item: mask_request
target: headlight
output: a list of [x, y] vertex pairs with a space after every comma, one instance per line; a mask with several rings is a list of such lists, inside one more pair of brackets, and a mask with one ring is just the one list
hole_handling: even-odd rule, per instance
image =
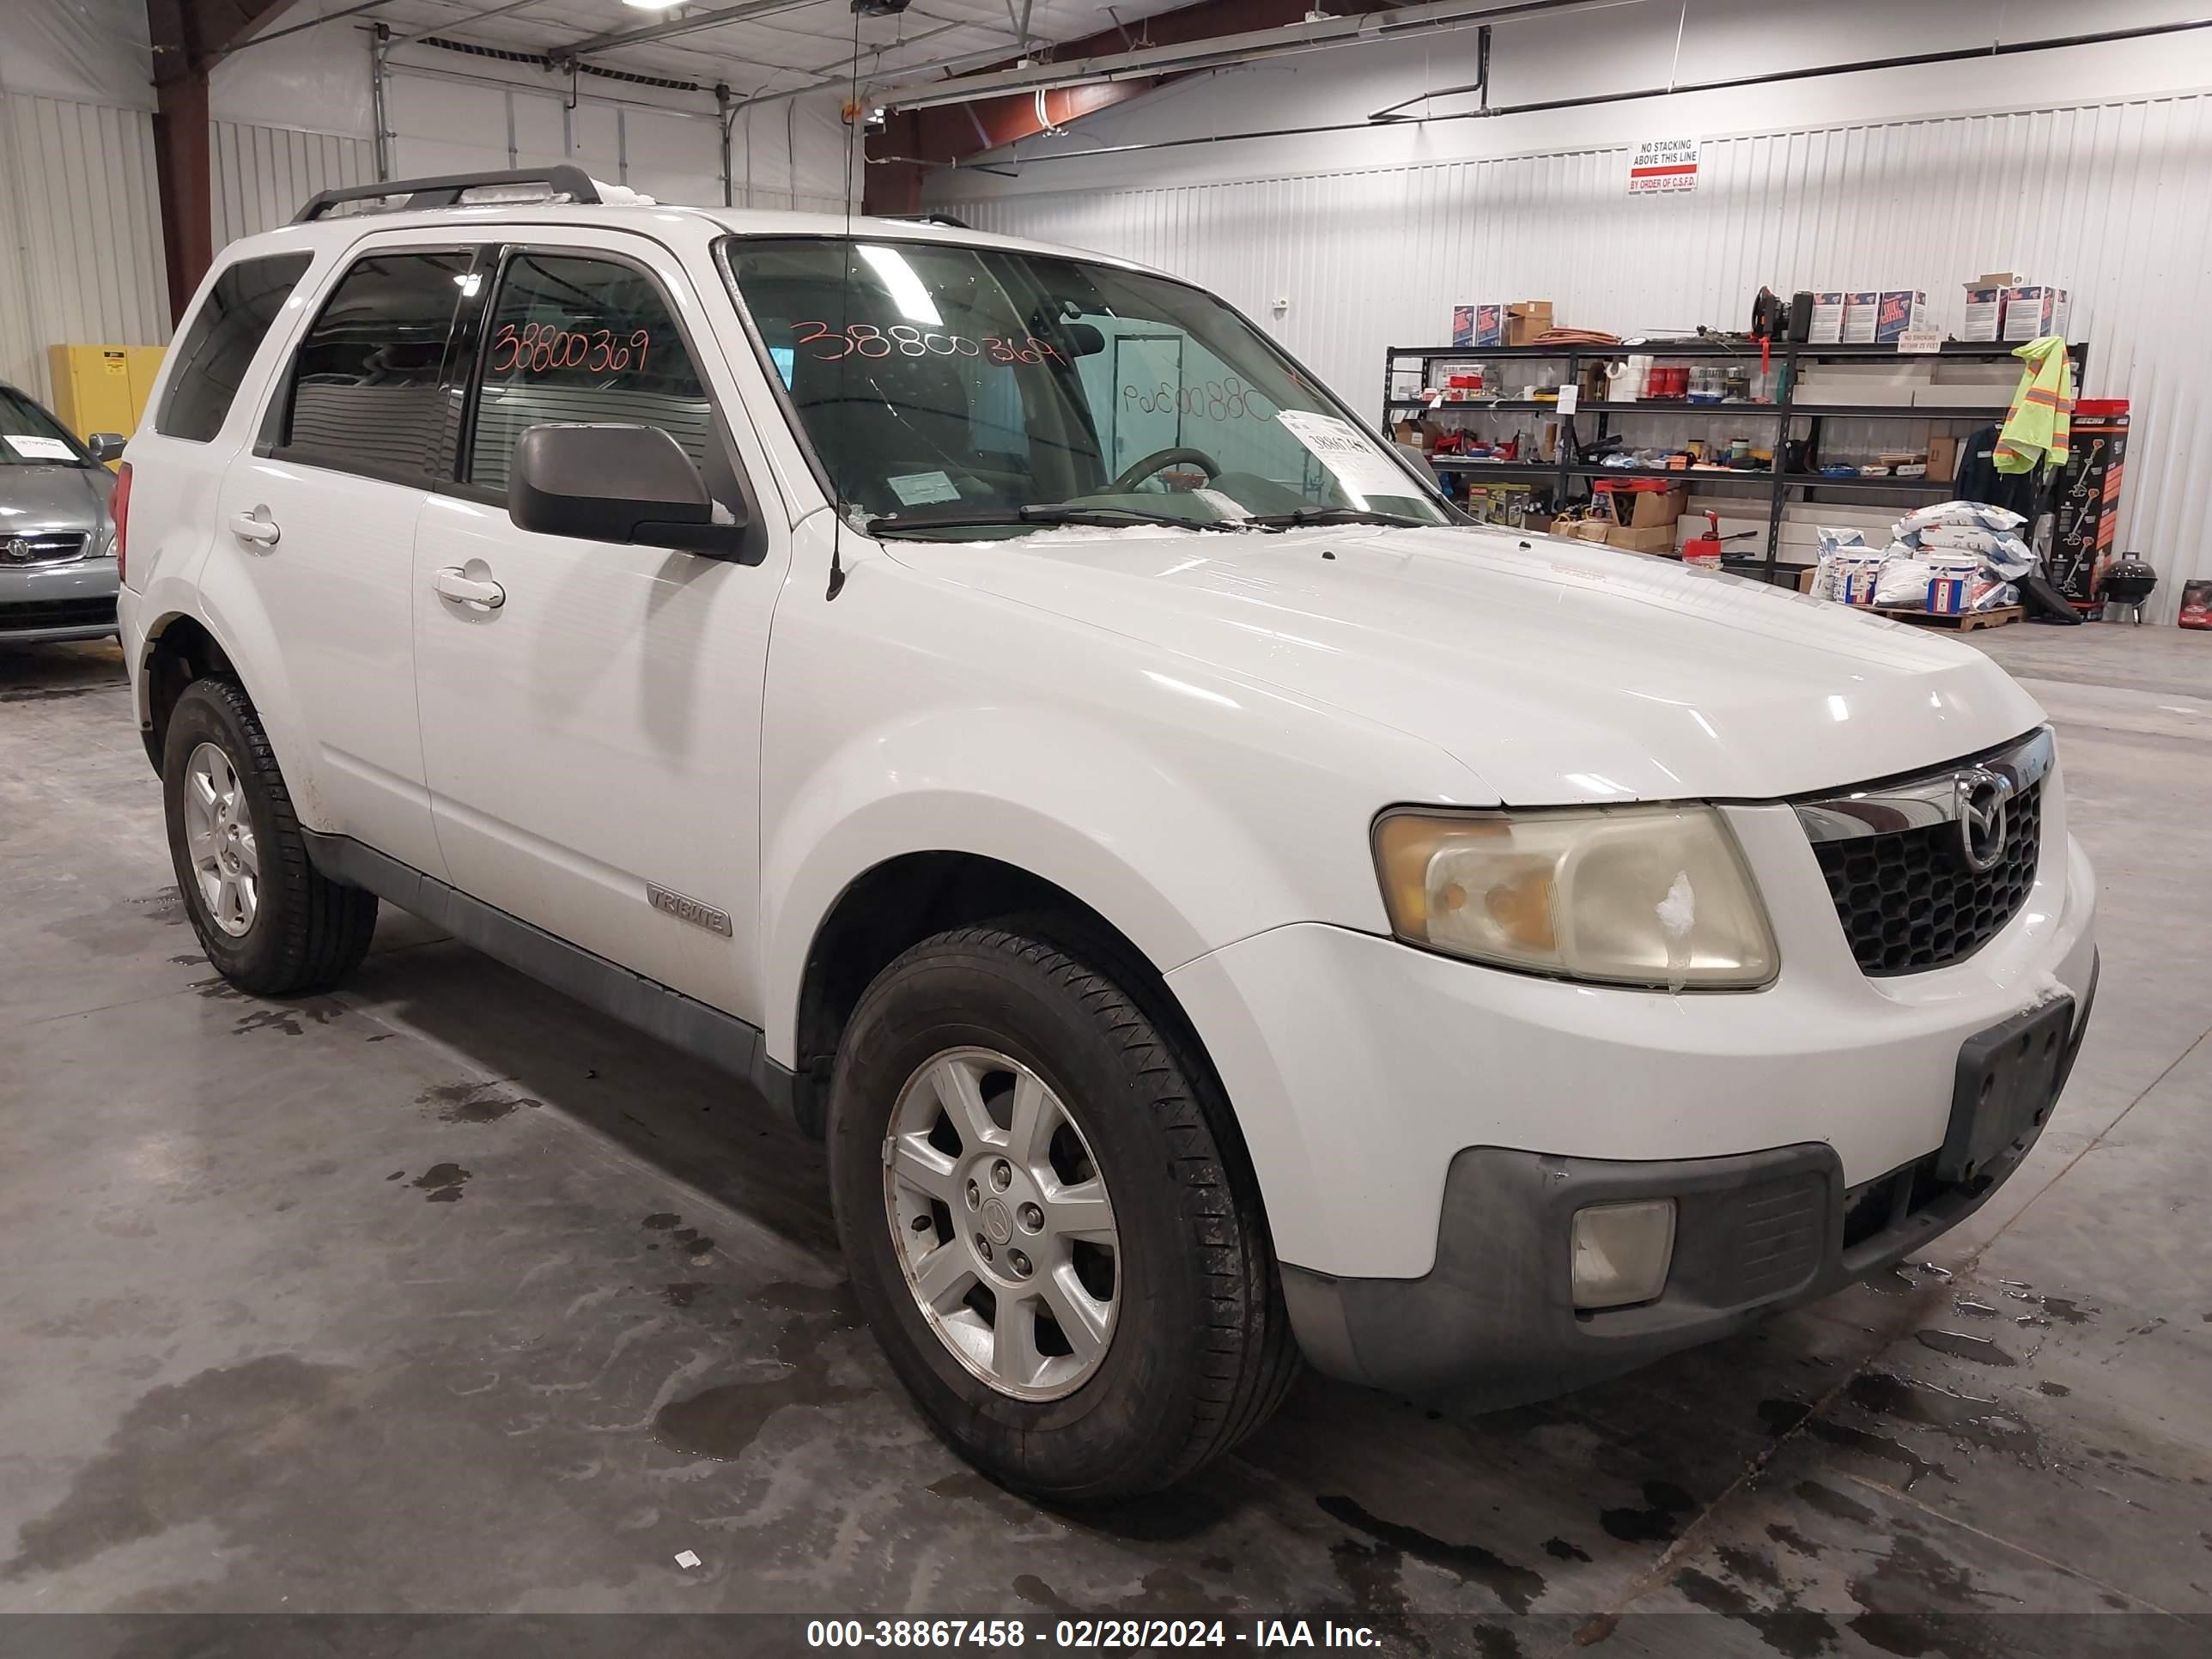
[[1775, 975], [1778, 954], [1762, 902], [1733, 836], [1715, 809], [1696, 805], [1480, 813], [1389, 811], [1376, 823], [1373, 847], [1393, 931], [1407, 942], [1499, 966], [1607, 983], [1673, 988], [1746, 988], [1764, 985]]

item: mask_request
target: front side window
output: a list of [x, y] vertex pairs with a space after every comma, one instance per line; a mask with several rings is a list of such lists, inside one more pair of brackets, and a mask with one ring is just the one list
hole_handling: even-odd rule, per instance
[[82, 445], [38, 404], [11, 388], [0, 385], [0, 465], [93, 466], [96, 465]]
[[471, 253], [465, 250], [372, 253], [357, 261], [339, 282], [300, 349], [295, 367], [283, 442], [316, 463], [386, 477], [410, 479], [434, 476], [447, 453], [446, 403], [441, 393], [441, 375], [456, 307], [471, 280]]
[[172, 355], [173, 365], [155, 426], [161, 434], [198, 441], [212, 441], [222, 428], [253, 356], [312, 260], [308, 254], [294, 254], [239, 260], [219, 274]]
[[1318, 516], [1441, 524], [1447, 515], [1394, 455], [1226, 306], [1188, 285], [1084, 260], [950, 244], [733, 238], [721, 244], [725, 266], [838, 496], [878, 532], [931, 534], [933, 525], [1021, 530], [1052, 521], [1162, 519], [1201, 526]]
[[667, 432], [710, 478], [714, 408], [669, 307], [652, 277], [624, 263], [586, 256], [524, 251], [509, 258], [488, 321], [479, 364], [468, 481], [489, 489], [505, 490], [514, 445], [529, 426], [565, 422], [648, 424]]

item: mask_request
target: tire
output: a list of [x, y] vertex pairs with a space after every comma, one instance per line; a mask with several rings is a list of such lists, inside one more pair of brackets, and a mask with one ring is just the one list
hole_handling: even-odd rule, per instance
[[[259, 996], [283, 996], [329, 988], [356, 968], [368, 949], [379, 908], [374, 894], [326, 879], [313, 868], [282, 775], [257, 714], [241, 689], [228, 680], [203, 678], [187, 687], [172, 711], [164, 742], [161, 771], [167, 832], [177, 881], [189, 919], [211, 964], [233, 986]], [[233, 896], [210, 900], [194, 859], [186, 799], [190, 775], [204, 748], [211, 748], [229, 769], [237, 804], [230, 817], [241, 828], [237, 856], [258, 866], [248, 917]]]
[[[863, 995], [840, 1042], [830, 1103], [829, 1154], [836, 1219], [860, 1304], [891, 1364], [932, 1425], [958, 1452], [1003, 1486], [1073, 1508], [1109, 1503], [1168, 1487], [1237, 1443], [1273, 1413], [1298, 1368], [1258, 1190], [1219, 1088], [1192, 1044], [1115, 978], [1026, 924], [957, 929], [918, 944], [886, 968]], [[1094, 1241], [1024, 1234], [1039, 1205], [1014, 1205], [992, 1221], [989, 1170], [979, 1210], [963, 1177], [983, 1170], [973, 1143], [945, 1119], [927, 1146], [913, 1145], [933, 1102], [962, 1091], [942, 1082], [946, 1066], [969, 1073], [1006, 1133], [1020, 1133], [1019, 1103], [1034, 1085], [1032, 1121], [1061, 1117], [1076, 1139], [1054, 1129], [1045, 1158], [1012, 1174], [1006, 1198], [1038, 1197], [1056, 1218], [1072, 1214], [1092, 1174], [1103, 1182], [1115, 1237], [1109, 1275]], [[1033, 1389], [1012, 1391], [1031, 1370], [1020, 1355], [993, 1382], [1001, 1305], [1044, 1315], [1054, 1250], [1087, 1290], [1110, 1284], [1113, 1311], [1102, 1352], [1087, 1359], [1055, 1319], [1027, 1322], [1038, 1354]], [[991, 1297], [926, 1313], [917, 1284], [957, 1285], [938, 1252], [998, 1237], [994, 1224], [1039, 1252], [1021, 1281], [1006, 1247], [964, 1266]], [[951, 1172], [907, 1178], [933, 1150]]]

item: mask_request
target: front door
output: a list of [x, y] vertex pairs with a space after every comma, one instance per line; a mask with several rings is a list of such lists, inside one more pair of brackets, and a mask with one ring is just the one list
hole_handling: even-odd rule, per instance
[[656, 242], [617, 233], [579, 231], [505, 252], [479, 337], [458, 484], [430, 497], [416, 534], [413, 596], [424, 753], [438, 836], [453, 884], [573, 944], [757, 1024], [758, 762], [762, 694], [771, 615], [789, 544], [772, 489], [761, 489], [769, 547], [759, 565], [519, 530], [505, 509], [508, 462], [522, 431], [544, 422], [638, 422], [668, 430], [722, 495], [736, 467], [764, 482], [769, 476], [708, 330], [686, 275]]

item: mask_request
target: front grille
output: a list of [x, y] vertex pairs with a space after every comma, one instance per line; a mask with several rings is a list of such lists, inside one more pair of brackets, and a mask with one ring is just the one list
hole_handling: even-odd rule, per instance
[[113, 625], [117, 618], [117, 600], [112, 597], [44, 601], [22, 604], [0, 605], [0, 634], [15, 630], [31, 630], [63, 627]]
[[1948, 821], [1816, 843], [1814, 850], [1853, 954], [1862, 971], [1873, 977], [1920, 972], [1963, 960], [1984, 945], [2016, 915], [2033, 885], [2040, 854], [2040, 780], [2016, 794], [2008, 804], [2003, 855], [1990, 870], [1977, 875], [1965, 860], [1959, 824]]
[[42, 566], [71, 562], [83, 556], [88, 537], [82, 532], [39, 533], [18, 538], [0, 536], [0, 570], [14, 568]]

